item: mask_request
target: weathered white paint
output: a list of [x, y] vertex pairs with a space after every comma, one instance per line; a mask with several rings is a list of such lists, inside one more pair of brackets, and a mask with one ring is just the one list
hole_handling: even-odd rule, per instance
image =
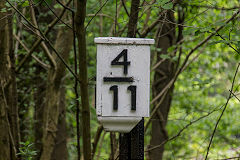
[[[109, 131], [128, 132], [140, 121], [142, 117], [149, 117], [149, 110], [150, 88], [150, 44], [154, 43], [154, 39], [128, 38], [104, 37], [95, 38], [95, 43], [97, 43], [97, 77], [96, 100], [96, 110], [99, 121], [103, 124], [105, 130]], [[111, 61], [119, 55], [124, 49], [128, 49], [128, 60], [131, 63], [128, 67], [128, 74], [126, 75], [123, 74], [123, 66], [115, 66], [111, 65]], [[104, 82], [102, 77], [133, 77], [135, 82]], [[137, 86], [136, 93], [136, 111], [131, 111], [131, 92], [127, 90], [127, 86], [133, 85]], [[113, 110], [113, 92], [108, 89], [114, 85], [118, 85], [118, 110]], [[119, 61], [123, 61], [122, 57]]]
[[104, 117], [98, 116], [98, 119], [101, 124], [103, 124], [104, 130], [107, 131], [117, 132], [126, 133], [131, 131], [142, 118], [143, 117]]
[[99, 38], [95, 38], [94, 40], [96, 44], [118, 44], [116, 45], [122, 44], [127, 45], [125, 44], [129, 45], [133, 44], [140, 45], [149, 45], [154, 44], [154, 39], [150, 39], [138, 38], [130, 38], [114, 37], [97, 37]]

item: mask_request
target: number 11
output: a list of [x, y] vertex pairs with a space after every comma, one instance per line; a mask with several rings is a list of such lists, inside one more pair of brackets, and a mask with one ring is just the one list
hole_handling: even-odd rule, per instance
[[[136, 86], [132, 85], [131, 85], [126, 89], [129, 90], [131, 93], [131, 110], [136, 111]], [[119, 86], [115, 85], [110, 87], [110, 91], [113, 91], [113, 108], [114, 110], [118, 110], [118, 87]]]

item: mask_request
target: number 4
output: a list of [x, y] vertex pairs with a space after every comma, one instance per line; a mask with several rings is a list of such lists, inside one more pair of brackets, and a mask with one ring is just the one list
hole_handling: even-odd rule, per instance
[[[111, 65], [123, 65], [124, 69], [124, 74], [126, 75], [128, 72], [128, 65], [130, 65], [130, 62], [126, 60], [128, 60], [128, 56], [127, 55], [128, 51], [129, 50], [125, 49], [113, 60], [112, 59]], [[123, 57], [123, 61], [121, 62], [119, 62], [119, 60], [122, 56]]]

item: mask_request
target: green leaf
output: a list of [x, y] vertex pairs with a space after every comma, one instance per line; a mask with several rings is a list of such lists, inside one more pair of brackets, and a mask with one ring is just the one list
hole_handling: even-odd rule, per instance
[[197, 36], [201, 33], [203, 33], [199, 30], [196, 30], [195, 32], [195, 36]]
[[3, 12], [7, 12], [6, 8], [2, 8], [0, 11], [0, 12], [5, 13]]
[[191, 28], [189, 29], [183, 30], [183, 35], [189, 35], [195, 33], [196, 29], [195, 28]]
[[225, 40], [217, 40], [219, 41], [214, 41], [208, 44], [216, 44], [221, 43], [228, 44], [232, 42], [233, 41]]
[[55, 9], [62, 8], [60, 4], [58, 4], [58, 3], [54, 5], [54, 7]]
[[171, 57], [169, 55], [165, 54], [161, 54], [160, 57], [164, 59], [170, 59]]
[[166, 4], [166, 3], [170, 1], [168, 0], [160, 0], [159, 4], [161, 5], [159, 6], [162, 6]]
[[200, 31], [203, 32], [208, 32], [212, 30], [212, 27], [204, 27], [206, 28], [201, 28]]
[[9, 3], [5, 3], [5, 5], [7, 8], [11, 8], [11, 5]]
[[163, 49], [160, 48], [156, 48], [156, 51], [159, 52]]
[[29, 6], [29, 1], [24, 1], [24, 3], [20, 6], [25, 7]]
[[168, 9], [172, 9], [173, 7], [173, 3], [171, 2], [169, 3], [167, 3], [161, 6], [162, 8], [168, 10]]
[[171, 60], [175, 62], [179, 59], [178, 58], [177, 56], [174, 56]]
[[217, 22], [213, 25], [218, 26], [222, 26], [226, 24], [223, 22]]

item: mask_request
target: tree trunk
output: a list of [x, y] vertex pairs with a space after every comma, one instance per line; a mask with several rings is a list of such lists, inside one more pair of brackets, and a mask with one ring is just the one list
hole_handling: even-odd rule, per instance
[[59, 107], [59, 116], [57, 129], [57, 133], [56, 137], [55, 146], [53, 151], [51, 160], [66, 160], [68, 159], [67, 142], [67, 134], [66, 119], [66, 114], [65, 97], [65, 88], [62, 86], [60, 90]]
[[42, 70], [41, 66], [37, 66], [36, 72], [36, 78], [34, 81], [35, 84], [37, 89], [35, 94], [34, 95], [35, 106], [34, 109], [34, 122], [35, 142], [35, 149], [37, 152], [37, 154], [35, 158], [37, 160], [39, 160], [41, 155], [42, 149], [43, 128], [43, 113], [46, 102], [46, 96], [45, 98], [46, 92], [46, 82], [40, 75], [40, 74], [42, 71]]
[[[168, 137], [167, 132], [165, 128], [167, 123], [168, 115], [170, 109], [173, 91], [173, 87], [171, 87], [168, 91], [164, 99], [155, 115], [153, 116], [152, 127], [151, 139], [150, 143], [151, 147], [158, 145], [159, 145], [163, 142], [168, 139]], [[173, 77], [174, 73], [174, 62], [169, 59], [165, 59], [162, 63], [156, 70], [154, 77], [153, 86], [152, 84], [153, 97], [155, 97], [164, 88]], [[168, 54], [167, 49], [168, 51], [168, 48], [175, 44], [176, 39], [175, 32], [175, 25], [174, 25], [170, 23], [160, 23], [159, 28], [156, 40], [157, 42], [157, 48], [161, 48], [161, 51], [157, 53], [157, 62], [161, 60], [160, 54]], [[164, 146], [162, 146], [157, 149], [155, 149], [149, 152], [150, 159], [153, 160], [160, 160], [163, 158]], [[175, 22], [174, 16], [173, 12], [169, 10], [166, 14], [166, 19], [167, 19], [172, 22]], [[159, 103], [160, 99], [153, 105], [155, 106]], [[172, 57], [174, 55], [168, 55]]]
[[[56, 136], [57, 136], [57, 132], [60, 110], [60, 97], [62, 81], [65, 74], [65, 67], [58, 57], [54, 54], [54, 57], [56, 61], [57, 66], [55, 70], [54, 68], [49, 69], [47, 84], [46, 95], [46, 104], [44, 108], [43, 115], [43, 123], [44, 129], [43, 127], [42, 151], [40, 160], [50, 160], [55, 146]], [[72, 46], [72, 37], [73, 39], [72, 33], [69, 29], [63, 28], [59, 30], [55, 45], [56, 46], [54, 46], [65, 61], [67, 61], [69, 56], [70, 51]]]
[[79, 78], [81, 82], [80, 86], [81, 94], [81, 100], [82, 106], [81, 115], [83, 142], [83, 150], [84, 160], [90, 160], [91, 158], [91, 144], [90, 123], [90, 112], [89, 103], [88, 86], [88, 82], [87, 63], [86, 42], [86, 33], [84, 24], [86, 15], [86, 6], [87, 0], [77, 0], [77, 10], [75, 18], [76, 33], [78, 41], [79, 61]]
[[[14, 143], [10, 145], [11, 151], [11, 158], [12, 160], [16, 160], [17, 158], [16, 152], [19, 152], [20, 136], [19, 124], [19, 120], [17, 100], [17, 87], [15, 69], [15, 58], [13, 46], [13, 36], [12, 19], [10, 18], [8, 18], [8, 26], [9, 30], [8, 34], [9, 40], [9, 54], [10, 62], [11, 64], [9, 69], [10, 79], [11, 79], [8, 87], [6, 91], [6, 96], [8, 107], [8, 112], [9, 120], [11, 131], [13, 138]], [[8, 13], [10, 14], [13, 12], [9, 11]]]
[[[5, 91], [8, 86], [8, 82], [9, 84], [11, 79], [10, 71], [11, 61], [10, 63], [9, 50], [10, 45], [9, 30], [8, 19], [6, 18], [7, 14], [6, 12], [0, 12], [0, 149], [0, 160], [10, 160], [11, 157], [10, 152], [10, 128], [8, 118], [8, 114], [7, 112], [8, 106]], [[5, 8], [6, 8], [5, 3], [5, 1], [0, 1], [0, 9]]]

